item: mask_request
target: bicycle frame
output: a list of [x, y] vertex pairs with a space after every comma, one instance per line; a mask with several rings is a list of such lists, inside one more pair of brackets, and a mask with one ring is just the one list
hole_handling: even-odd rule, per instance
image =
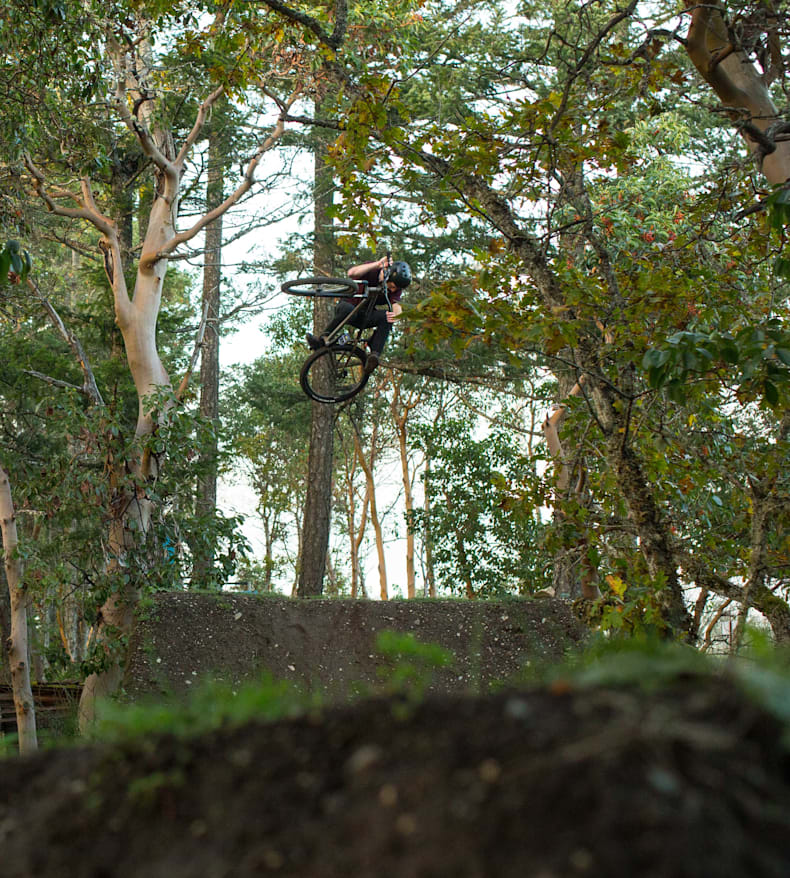
[[[386, 282], [373, 284], [364, 279], [316, 276], [287, 281], [282, 284], [283, 292], [301, 296], [331, 296], [352, 303], [351, 309], [332, 330], [326, 333], [323, 344], [313, 350], [300, 371], [300, 383], [307, 396], [320, 403], [338, 403], [351, 399], [365, 386], [371, 373], [367, 368], [370, 356], [363, 347], [370, 341], [362, 334], [376, 323], [371, 318], [381, 295], [389, 312], [393, 310]], [[342, 337], [350, 325], [354, 325], [354, 331], [346, 338]], [[355, 298], [359, 299], [356, 305], [352, 305]]]
[[[362, 280], [356, 283], [365, 286], [364, 297], [333, 331], [324, 338], [327, 345], [334, 344], [342, 334], [348, 324], [352, 323], [353, 319], [363, 311], [366, 321], [372, 314], [375, 309], [378, 296], [383, 290], [386, 299], [387, 311], [392, 309], [386, 282], [380, 286], [369, 285], [367, 281]], [[357, 338], [363, 330], [357, 328]]]

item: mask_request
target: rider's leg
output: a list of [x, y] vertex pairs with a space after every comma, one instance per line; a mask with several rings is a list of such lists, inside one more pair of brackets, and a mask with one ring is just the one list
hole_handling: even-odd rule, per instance
[[354, 311], [355, 305], [349, 302], [343, 301], [339, 301], [335, 307], [335, 311], [333, 316], [329, 323], [325, 328], [322, 334], [324, 339], [341, 324]]
[[321, 336], [315, 336], [310, 333], [306, 336], [308, 345], [311, 349], [315, 350], [325, 345], [327, 336], [342, 323], [354, 309], [355, 306], [349, 302], [341, 301], [337, 303], [332, 319], [323, 331]]
[[365, 371], [368, 374], [372, 373], [377, 367], [389, 334], [393, 325], [387, 319], [387, 312], [383, 310], [377, 310], [372, 313], [366, 325], [375, 327], [375, 331], [369, 342], [370, 353], [366, 362]]
[[369, 345], [371, 352], [377, 356], [381, 356], [390, 332], [392, 328], [392, 324], [387, 319], [387, 311], [383, 310], [375, 310], [369, 318], [367, 325], [376, 327], [374, 333], [370, 340]]

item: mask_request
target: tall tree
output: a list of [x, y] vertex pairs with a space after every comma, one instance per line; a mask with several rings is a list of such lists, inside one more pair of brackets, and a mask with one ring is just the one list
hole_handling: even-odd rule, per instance
[[12, 687], [19, 740], [20, 753], [28, 753], [37, 749], [36, 719], [31, 686], [28, 639], [28, 596], [24, 586], [16, 521], [9, 476], [5, 469], [0, 464], [0, 526], [5, 572], [10, 598], [10, 635], [6, 647], [12, 682]]
[[[202, 311], [205, 328], [201, 349], [200, 372], [200, 413], [206, 421], [218, 426], [220, 378], [219, 370], [223, 227], [221, 214], [206, 226], [202, 291]], [[224, 199], [225, 164], [227, 160], [224, 142], [217, 124], [209, 129], [207, 161], [205, 209], [207, 213], [216, 209]], [[197, 510], [199, 515], [208, 518], [216, 513], [218, 469], [218, 431], [214, 430], [207, 448], [202, 449], [203, 460], [202, 473], [197, 486]], [[204, 583], [212, 571], [214, 548], [209, 543], [196, 548], [193, 578], [197, 583]]]
[[[334, 407], [313, 401], [312, 406], [307, 484], [302, 531], [302, 541], [297, 592], [299, 597], [310, 597], [322, 594], [329, 542], [331, 518], [335, 417]], [[313, 267], [317, 275], [334, 276], [335, 248], [333, 225], [334, 180], [332, 170], [327, 161], [328, 135], [319, 129], [313, 133], [314, 155], [314, 204], [313, 227], [314, 252]], [[328, 298], [315, 297], [313, 313], [313, 333], [319, 336], [331, 318], [333, 304]], [[321, 114], [321, 100], [317, 104], [317, 116]]]
[[[414, 21], [420, 41], [404, 31], [400, 45], [421, 45], [402, 59], [401, 87], [359, 89], [359, 114], [380, 96], [388, 124], [378, 126], [378, 142], [392, 151], [374, 153], [370, 112], [361, 121], [349, 114], [352, 130], [336, 155], [351, 204], [371, 172], [361, 157], [376, 154], [379, 169], [396, 167], [413, 189], [429, 183], [490, 231], [488, 252], [479, 251], [474, 296], [456, 297], [444, 286], [421, 311], [435, 333], [502, 343], [518, 356], [532, 355], [554, 384], [557, 402], [567, 411], [562, 437], [566, 461], [584, 461], [584, 503], [576, 491], [560, 497], [563, 541], [584, 553], [579, 573], [603, 590], [607, 600], [683, 637], [694, 639], [696, 622], [687, 605], [685, 590], [702, 583], [704, 565], [712, 563], [699, 530], [683, 519], [682, 504], [660, 476], [669, 412], [682, 393], [667, 399], [659, 384], [684, 360], [703, 376], [722, 354], [738, 367], [737, 397], [728, 396], [726, 380], [705, 384], [708, 400], [690, 388], [683, 416], [693, 422], [696, 407], [714, 404], [719, 418], [730, 404], [780, 406], [783, 333], [775, 306], [785, 295], [756, 251], [766, 243], [765, 205], [752, 204], [752, 168], [722, 139], [721, 117], [702, 111], [685, 50], [727, 103], [755, 154], [785, 143], [775, 108], [757, 99], [768, 89], [782, 95], [781, 17], [744, 8], [739, 19], [721, 10], [694, 8], [690, 33], [673, 9], [651, 9], [648, 20], [639, 4], [524, 4], [515, 16], [487, 3], [471, 4], [439, 34], [434, 26]], [[787, 637], [785, 602], [770, 600], [771, 589], [782, 589], [781, 569], [774, 563], [772, 586], [761, 592], [763, 564], [756, 564], [752, 589], [737, 585], [738, 570], [778, 536], [758, 514], [727, 569], [704, 586], [766, 612], [778, 637]], [[786, 489], [761, 453], [751, 461], [751, 475], [772, 509], [782, 504]], [[425, 200], [437, 220], [448, 213], [439, 198]], [[780, 417], [769, 427], [771, 441], [784, 442]], [[761, 312], [774, 322], [755, 331]], [[710, 30], [717, 15], [728, 32]], [[653, 342], [664, 339], [670, 344], [651, 353]], [[765, 76], [752, 77], [760, 57]]]
[[[264, 17], [230, 20], [225, 9], [199, 24], [174, 5], [153, 17], [142, 7], [126, 10], [105, 27], [105, 19], [92, 19], [88, 10], [80, 19], [84, 42], [96, 53], [90, 58], [96, 72], [93, 90], [103, 91], [99, 70], [109, 70], [109, 98], [106, 103], [71, 105], [59, 99], [58, 88], [35, 83], [31, 91], [39, 102], [30, 106], [41, 126], [27, 139], [24, 165], [30, 187], [52, 216], [67, 224], [86, 223], [97, 235], [116, 320], [123, 338], [126, 360], [137, 394], [137, 417], [133, 440], [112, 461], [109, 476], [112, 494], [108, 509], [107, 568], [112, 587], [100, 613], [101, 631], [128, 633], [145, 571], [137, 569], [142, 557], [138, 553], [150, 529], [155, 503], [155, 487], [164, 459], [163, 432], [177, 399], [157, 344], [157, 323], [168, 264], [174, 253], [242, 199], [253, 187], [255, 172], [264, 154], [274, 147], [284, 131], [286, 116], [303, 85], [288, 61], [285, 67], [284, 98], [273, 97], [275, 113], [270, 129], [247, 154], [246, 166], [229, 195], [182, 230], [177, 227], [180, 197], [193, 149], [200, 139], [208, 115], [219, 99], [240, 82], [265, 77], [280, 64], [277, 30]], [[137, 262], [132, 268], [125, 260], [124, 223], [114, 212], [101, 181], [90, 177], [95, 155], [106, 159], [117, 139], [125, 139], [139, 150], [153, 181], [153, 200], [143, 222]], [[155, 37], [170, 27], [170, 37], [190, 47], [201, 41], [216, 48], [218, 58], [233, 56], [226, 68], [220, 62], [213, 70], [214, 79], [189, 122], [178, 115], [184, 105], [170, 106], [155, 74]], [[93, 699], [114, 689], [120, 678], [120, 663], [108, 653], [106, 670], [87, 679], [84, 691], [85, 715], [89, 717]], [[73, 136], [51, 150], [53, 130], [45, 127], [53, 113]], [[253, 47], [244, 30], [255, 33]], [[265, 87], [274, 96], [275, 83]]]

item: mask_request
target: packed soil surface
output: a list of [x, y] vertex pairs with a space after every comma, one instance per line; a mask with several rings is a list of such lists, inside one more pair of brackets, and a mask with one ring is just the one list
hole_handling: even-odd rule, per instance
[[[312, 878], [437, 878], [549, 878], [553, 876], [611, 876], [660, 878], [790, 876], [790, 765], [784, 728], [725, 674], [669, 673], [658, 686], [584, 684], [563, 676], [555, 683], [485, 691], [479, 669], [474, 692], [433, 690], [420, 700], [405, 695], [329, 701], [298, 716], [273, 722], [251, 721], [197, 735], [151, 734], [117, 743], [48, 751], [0, 764], [0, 847], [3, 878], [233, 878], [273, 875]], [[147, 659], [158, 668], [161, 655], [149, 642]]]
[[412, 600], [382, 601], [331, 599], [295, 600], [283, 597], [222, 593], [177, 592], [156, 595], [141, 611], [132, 641], [124, 688], [131, 700], [153, 693], [184, 692], [208, 675], [235, 682], [267, 673], [343, 701], [353, 689], [378, 682], [385, 661], [376, 641], [384, 631], [410, 635], [423, 644], [436, 644], [452, 654], [452, 664], [434, 675], [430, 688], [437, 693], [485, 691], [493, 684], [519, 677], [525, 668], [559, 659], [580, 644], [586, 632], [567, 603], [550, 599], [491, 601], [445, 600]]

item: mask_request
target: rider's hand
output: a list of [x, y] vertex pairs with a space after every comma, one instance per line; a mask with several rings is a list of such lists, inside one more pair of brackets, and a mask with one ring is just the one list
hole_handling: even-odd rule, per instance
[[386, 317], [388, 322], [393, 323], [402, 312], [402, 306], [397, 302], [393, 304], [391, 310], [386, 311]]

